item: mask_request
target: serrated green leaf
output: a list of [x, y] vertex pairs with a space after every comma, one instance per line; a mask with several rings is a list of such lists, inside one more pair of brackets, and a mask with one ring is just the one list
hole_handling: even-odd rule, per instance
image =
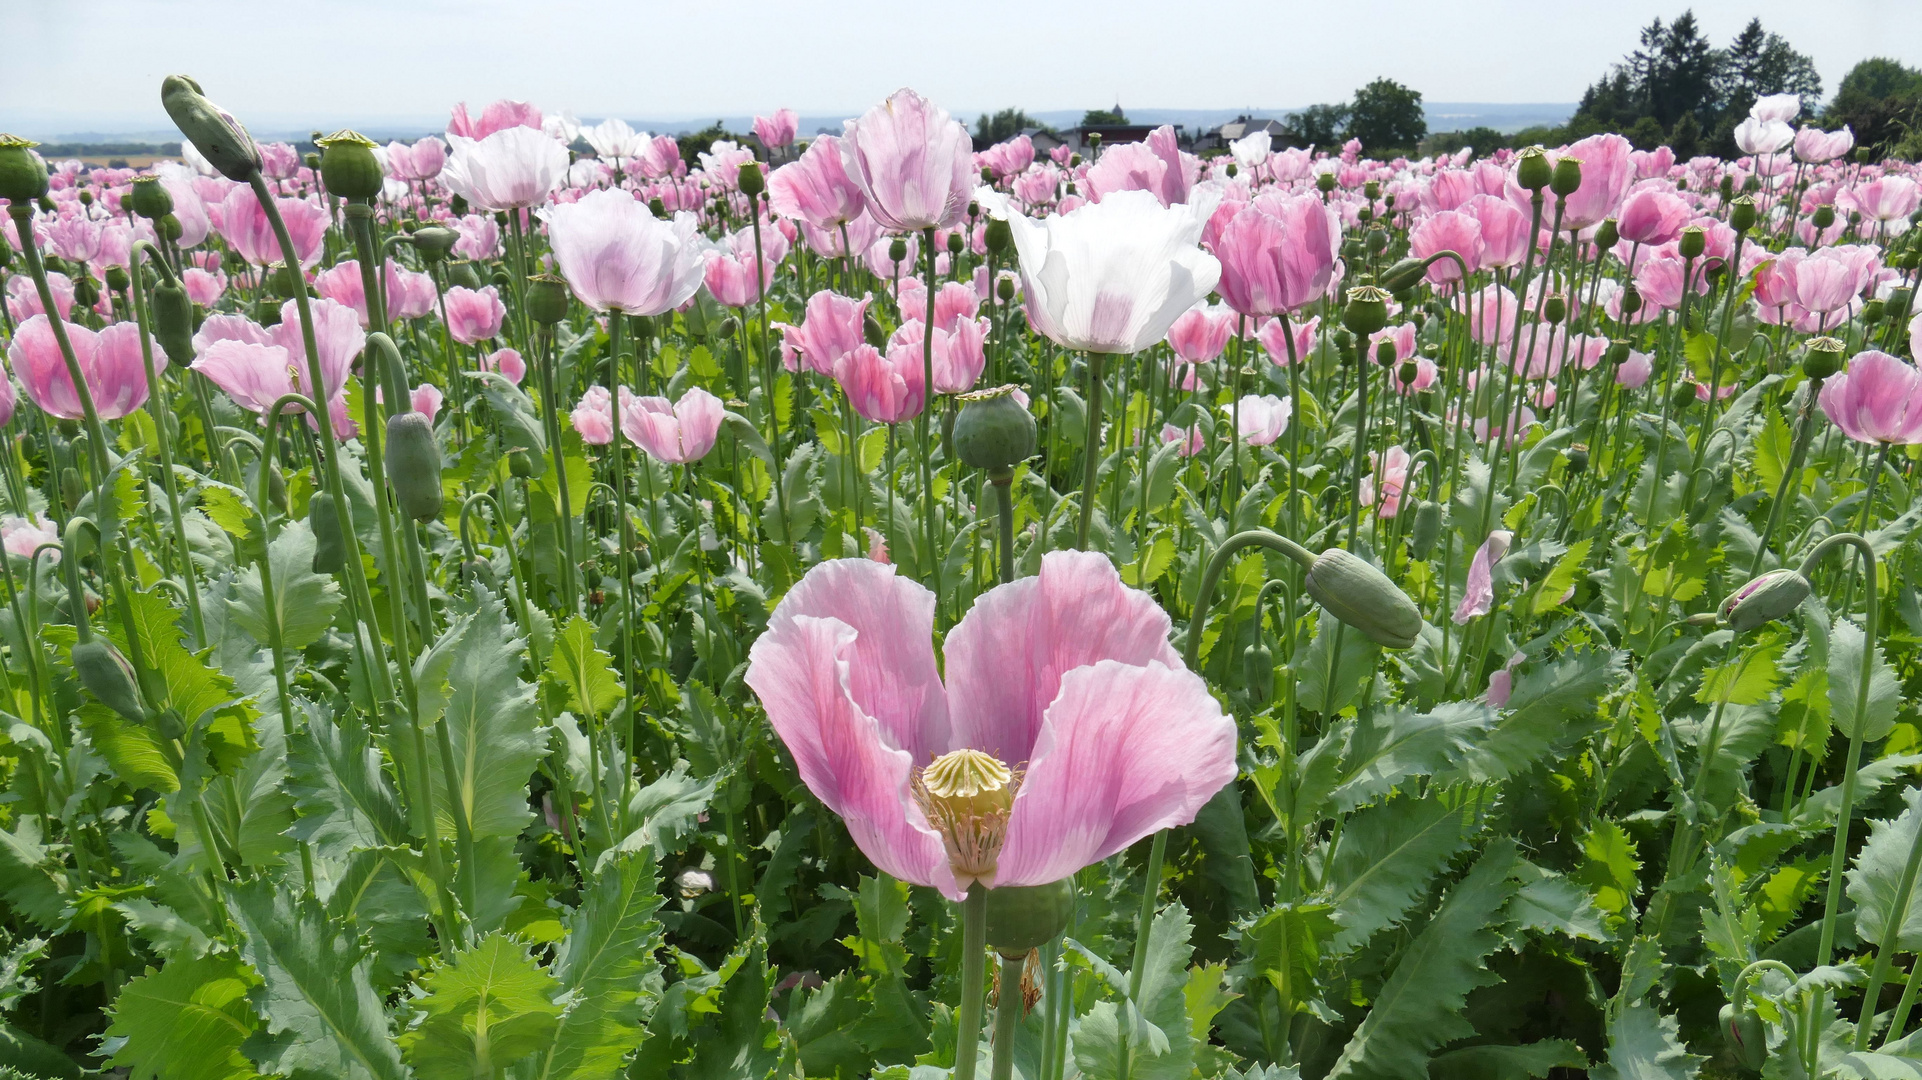
[[1677, 1037], [1678, 1025], [1674, 1017], [1662, 1015], [1647, 1001], [1630, 1001], [1609, 1025], [1607, 1061], [1590, 1074], [1598, 1080], [1694, 1080], [1702, 1058], [1688, 1053]]
[[1507, 914], [1511, 923], [1521, 929], [1598, 941], [1609, 941], [1612, 936], [1605, 925], [1602, 913], [1592, 896], [1577, 883], [1563, 876], [1544, 871], [1536, 871], [1540, 876], [1526, 882], [1509, 902]]
[[1475, 1032], [1461, 1012], [1469, 992], [1496, 980], [1482, 962], [1502, 941], [1493, 928], [1517, 887], [1512, 878], [1518, 857], [1513, 844], [1505, 840], [1492, 844], [1463, 880], [1451, 888], [1437, 913], [1400, 955], [1395, 968], [1328, 1075], [1332, 1078], [1358, 1077], [1427, 1080], [1429, 1057], [1437, 1047]]
[[453, 792], [437, 775], [434, 793], [444, 835], [454, 835], [454, 814], [464, 817], [473, 838], [515, 837], [533, 817], [527, 803], [527, 783], [546, 748], [548, 731], [540, 725], [532, 687], [518, 677], [525, 642], [513, 635], [500, 599], [484, 592], [474, 613], [458, 623], [458, 643], [452, 646], [446, 670], [446, 705], [439, 721], [447, 726], [455, 763]]
[[1744, 650], [1733, 663], [1713, 668], [1706, 673], [1696, 695], [1697, 702], [1712, 704], [1723, 701], [1735, 705], [1754, 705], [1766, 701], [1776, 688], [1782, 675], [1780, 661], [1789, 643], [1785, 637], [1778, 637], [1758, 647]]
[[229, 602], [234, 622], [264, 647], [271, 646], [273, 628], [278, 622], [281, 648], [294, 651], [304, 649], [323, 635], [344, 598], [332, 576], [314, 573], [313, 564], [316, 540], [305, 520], [286, 523], [270, 545], [268, 555], [272, 581], [272, 595], [264, 589], [259, 566], [251, 566], [237, 573], [234, 596]]
[[1557, 658], [1536, 665], [1516, 679], [1509, 700], [1486, 734], [1479, 737], [1464, 755], [1460, 767], [1437, 778], [1439, 782], [1504, 780], [1525, 770], [1558, 746], [1581, 736], [1594, 726], [1600, 698], [1620, 677], [1624, 663], [1623, 654], [1576, 648]]
[[1535, 590], [1531, 604], [1531, 613], [1536, 616], [1543, 615], [1561, 605], [1563, 597], [1585, 573], [1588, 555], [1592, 544], [1592, 538], [1583, 538], [1570, 545]]
[[1377, 930], [1396, 924], [1428, 890], [1432, 880], [1446, 868], [1451, 858], [1466, 847], [1475, 827], [1472, 810], [1453, 800], [1400, 797], [1358, 812], [1347, 820], [1325, 878], [1340, 929], [1330, 944], [1335, 954], [1345, 953], [1365, 943]]
[[[1906, 863], [1922, 829], [1922, 789], [1912, 789], [1902, 794], [1907, 808], [1893, 819], [1872, 822], [1868, 838], [1847, 874], [1847, 893], [1856, 906], [1856, 927], [1864, 942], [1880, 944], [1896, 906]], [[1900, 915], [1897, 936], [1897, 951], [1911, 953], [1922, 947], [1922, 889], [1912, 884], [1907, 902]]]
[[495, 932], [420, 979], [423, 994], [410, 1003], [417, 1019], [399, 1039], [403, 1054], [419, 1080], [492, 1080], [503, 1076], [508, 1066], [552, 1045], [562, 1008], [553, 1001], [557, 987], [555, 980], [528, 955], [527, 947]]
[[[1179, 902], [1172, 902], [1157, 914], [1134, 1010], [1129, 1042], [1130, 1076], [1151, 1080], [1187, 1080], [1193, 1071], [1195, 1041], [1187, 1015], [1188, 962], [1194, 952], [1190, 942], [1192, 927], [1187, 911]], [[1118, 1074], [1121, 1049], [1119, 1015], [1111, 1003], [1100, 1022], [1091, 1013], [1073, 1040], [1073, 1051], [1082, 1074], [1099, 1078]]]
[[578, 910], [568, 920], [568, 932], [557, 951], [554, 968], [560, 987], [572, 997], [551, 1044], [528, 1074], [541, 1080], [583, 1080], [615, 1074], [624, 1056], [641, 1043], [655, 998], [646, 986], [647, 977], [660, 969], [654, 955], [661, 945], [661, 927], [654, 917], [662, 902], [654, 862], [649, 852], [621, 857], [600, 871]]
[[1336, 811], [1347, 812], [1383, 796], [1408, 779], [1438, 772], [1469, 755], [1497, 718], [1495, 710], [1472, 702], [1447, 702], [1424, 714], [1409, 708], [1382, 708], [1351, 724], [1338, 770], [1329, 779], [1333, 784], [1325, 793], [1312, 790], [1309, 775], [1304, 771], [1303, 792], [1297, 798], [1298, 814], [1317, 813], [1323, 798]]
[[260, 980], [233, 955], [214, 955], [173, 960], [128, 982], [113, 1003], [107, 1037], [124, 1040], [110, 1061], [114, 1066], [129, 1068], [131, 1080], [164, 1080], [189, 1076], [214, 1080], [257, 1076], [255, 1066], [241, 1053], [241, 1045], [260, 1024], [247, 996]]
[[353, 714], [345, 714], [350, 727], [338, 727], [322, 710], [307, 709], [304, 729], [296, 732], [288, 747], [289, 788], [300, 814], [291, 835], [314, 845], [316, 853], [328, 859], [344, 859], [353, 849], [408, 845], [409, 832], [399, 797], [385, 771], [382, 758]]
[[565, 689], [568, 706], [590, 718], [604, 715], [623, 699], [624, 688], [613, 670], [613, 657], [595, 646], [596, 626], [577, 613], [556, 634], [548, 676]]
[[1316, 980], [1320, 966], [1320, 957], [1337, 932], [1333, 906], [1325, 903], [1296, 901], [1274, 905], [1240, 932], [1241, 947], [1255, 973], [1268, 980], [1281, 999], [1283, 1016], [1291, 1016], [1317, 995]]
[[1549, 1076], [1555, 1068], [1568, 1068], [1586, 1071], [1589, 1063], [1586, 1055], [1576, 1043], [1561, 1039], [1551, 1039], [1522, 1045], [1480, 1045], [1467, 1047], [1436, 1055], [1431, 1064], [1432, 1080], [1536, 1080]]
[[301, 896], [298, 889], [264, 876], [226, 887], [227, 906], [242, 932], [241, 953], [263, 981], [254, 1001], [272, 1031], [283, 1037], [273, 1045], [268, 1067], [285, 1071], [305, 1069], [342, 1080], [402, 1080], [406, 1073], [380, 1001], [369, 982], [369, 960], [354, 936], [329, 920], [318, 901]]
[[1883, 738], [1892, 730], [1899, 700], [1899, 687], [1879, 645], [1872, 652], [1866, 713], [1858, 713], [1864, 651], [1864, 636], [1861, 629], [1845, 618], [1838, 617], [1831, 631], [1828, 669], [1829, 679], [1829, 699], [1834, 730], [1846, 737], [1853, 737], [1860, 721], [1862, 741], [1871, 742]]

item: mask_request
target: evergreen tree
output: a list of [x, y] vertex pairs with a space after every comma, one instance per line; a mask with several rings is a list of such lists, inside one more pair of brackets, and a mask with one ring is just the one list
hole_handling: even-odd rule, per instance
[[1081, 123], [1082, 127], [1116, 125], [1125, 125], [1130, 122], [1118, 103], [1112, 110], [1092, 109], [1085, 112]]
[[991, 114], [982, 114], [977, 120], [975, 135], [975, 145], [985, 147], [1011, 139], [1027, 128], [1047, 128], [1018, 108], [1006, 108]]
[[1641, 90], [1644, 101], [1643, 113], [1653, 117], [1666, 131], [1686, 112], [1713, 118], [1719, 113], [1715, 82], [1724, 57], [1703, 36], [1691, 9], [1666, 26], [1657, 17], [1641, 34], [1641, 48], [1631, 55], [1629, 65]]

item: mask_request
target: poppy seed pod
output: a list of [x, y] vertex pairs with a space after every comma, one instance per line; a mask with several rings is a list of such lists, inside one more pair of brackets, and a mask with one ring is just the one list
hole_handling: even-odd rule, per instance
[[470, 261], [462, 261], [449, 264], [448, 277], [450, 286], [457, 286], [479, 291], [481, 282], [476, 264]]
[[983, 166], [980, 170], [980, 179], [982, 184], [990, 186], [994, 185], [995, 179], [993, 169], [987, 166]]
[[1332, 172], [1324, 172], [1317, 176], [1316, 185], [1319, 191], [1325, 194], [1331, 192], [1335, 189], [1337, 182], [1336, 178]]
[[132, 667], [119, 651], [103, 638], [95, 637], [88, 641], [75, 644], [70, 655], [79, 682], [99, 700], [123, 718], [136, 723], [143, 721], [145, 717]]
[[898, 265], [907, 259], [907, 246], [904, 238], [898, 236], [891, 239], [887, 252], [889, 261]]
[[1880, 298], [1868, 300], [1862, 307], [1862, 318], [1866, 324], [1873, 325], [1881, 321], [1885, 313], [1885, 304]]
[[1548, 324], [1555, 325], [1561, 323], [1566, 316], [1567, 312], [1566, 300], [1559, 295], [1546, 298], [1543, 307], [1543, 317]]
[[1733, 176], [1725, 173], [1720, 179], [1718, 187], [1719, 193], [1724, 200], [1728, 200], [1731, 196], [1733, 192]]
[[1032, 414], [1013, 397], [1014, 386], [1009, 385], [959, 396], [961, 407], [954, 423], [953, 442], [957, 457], [965, 464], [994, 473], [1006, 471], [1034, 454], [1037, 441], [1037, 426]]
[[1620, 303], [1620, 307], [1624, 316], [1632, 316], [1641, 310], [1642, 304], [1642, 298], [1638, 287], [1631, 281], [1622, 291]]
[[440, 515], [443, 503], [440, 448], [427, 417], [421, 413], [410, 411], [389, 416], [386, 427], [387, 436], [386, 459], [389, 481], [401, 508], [418, 522], [431, 521]]
[[1768, 1053], [1765, 1024], [1760, 1015], [1750, 1010], [1741, 1009], [1734, 1003], [1728, 1003], [1721, 1007], [1719, 1014], [1719, 1025], [1725, 1044], [1741, 1065], [1748, 1070], [1759, 1070], [1767, 1063]]
[[1551, 174], [1549, 185], [1550, 191], [1557, 196], [1563, 198], [1573, 194], [1580, 188], [1582, 180], [1582, 162], [1577, 158], [1565, 156], [1556, 161]]
[[1237, 163], [1231, 161], [1226, 165], [1225, 174], [1229, 179], [1234, 179], [1239, 173]]
[[946, 248], [951, 255], [958, 255], [964, 250], [964, 240], [959, 230], [948, 234], [946, 241]]
[[0, 198], [5, 198], [15, 205], [28, 203], [45, 195], [49, 185], [48, 171], [44, 162], [32, 149], [38, 143], [11, 135], [0, 135]]
[[460, 240], [460, 234], [454, 230], [443, 226], [431, 225], [416, 229], [411, 234], [416, 249], [420, 254], [423, 260], [430, 263], [439, 261], [452, 252], [454, 245]]
[[1038, 886], [1006, 886], [987, 890], [986, 939], [988, 944], [1004, 956], [1017, 958], [1055, 938], [1065, 929], [1074, 909], [1074, 897], [1071, 880], [1065, 879]]
[[153, 331], [169, 361], [176, 366], [186, 367], [196, 358], [192, 339], [195, 327], [192, 302], [181, 285], [176, 280], [164, 280], [151, 293], [151, 306]]
[[265, 276], [268, 287], [274, 296], [281, 299], [290, 299], [305, 287], [304, 277], [301, 272], [281, 261], [268, 267]]
[[1365, 234], [1364, 243], [1366, 250], [1371, 254], [1379, 254], [1387, 249], [1389, 243], [1389, 239], [1386, 232], [1379, 227], [1373, 227]]
[[991, 217], [984, 226], [984, 242], [987, 249], [991, 254], [998, 256], [1006, 253], [1013, 245], [1011, 227], [1006, 219]]
[[566, 280], [553, 275], [541, 274], [529, 278], [526, 300], [528, 315], [538, 324], [548, 326], [555, 325], [564, 319], [568, 311], [570, 298]]
[[666, 208], [662, 199], [658, 196], [653, 196], [648, 199], [647, 205], [650, 212], [657, 219], [666, 220], [671, 216]]
[[1618, 367], [1625, 363], [1631, 358], [1632, 352], [1631, 343], [1625, 340], [1613, 340], [1609, 345], [1606, 355], [1606, 359], [1611, 366]]
[[737, 185], [740, 191], [751, 198], [757, 198], [765, 189], [765, 177], [758, 161], [747, 161], [740, 165], [737, 175]]
[[1619, 243], [1618, 225], [1615, 218], [1608, 218], [1603, 220], [1597, 228], [1593, 243], [1599, 252], [1607, 252]]
[[1010, 278], [1001, 278], [996, 285], [996, 295], [1001, 302], [1005, 304], [1010, 302], [1014, 299], [1016, 292], [1014, 281]]
[[1365, 337], [1379, 331], [1387, 324], [1387, 304], [1392, 295], [1386, 291], [1373, 285], [1363, 285], [1348, 290], [1346, 303], [1342, 313], [1342, 326], [1359, 337]]
[[1730, 214], [1730, 225], [1738, 233], [1745, 233], [1753, 227], [1757, 219], [1757, 207], [1751, 196], [1743, 196], [1732, 203]]
[[1829, 204], [1821, 204], [1811, 213], [1811, 223], [1818, 230], [1825, 230], [1833, 226], [1835, 219], [1835, 208]]
[[377, 144], [355, 131], [345, 129], [317, 141], [322, 150], [319, 167], [322, 179], [328, 192], [342, 198], [358, 200], [372, 200], [380, 195], [384, 182], [384, 172], [375, 151]]
[[1822, 336], [1809, 339], [1802, 364], [1804, 374], [1812, 380], [1825, 380], [1841, 369], [1845, 343], [1833, 337]]
[[1318, 555], [1304, 577], [1304, 586], [1309, 595], [1335, 617], [1378, 644], [1391, 649], [1408, 649], [1416, 640], [1424, 624], [1420, 611], [1409, 597], [1376, 567], [1342, 548], [1331, 548]]
[[1590, 456], [1588, 446], [1583, 443], [1573, 443], [1564, 453], [1567, 471], [1571, 474], [1578, 475], [1586, 471]]
[[1678, 253], [1685, 259], [1693, 259], [1701, 257], [1705, 249], [1705, 232], [1700, 226], [1690, 226], [1682, 231], [1678, 244]]
[[164, 238], [168, 243], [177, 242], [181, 237], [184, 229], [175, 214], [169, 213], [155, 220], [156, 232]]
[[171, 195], [159, 181], [158, 176], [148, 175], [134, 178], [126, 203], [137, 215], [153, 220], [171, 214], [173, 210], [173, 201]]
[[236, 118], [207, 99], [196, 82], [186, 76], [174, 75], [163, 80], [161, 99], [163, 106], [177, 127], [217, 171], [230, 180], [245, 183], [262, 168], [260, 153], [256, 143]]
[[93, 308], [98, 303], [99, 297], [98, 287], [89, 274], [83, 273], [73, 280], [73, 293], [74, 303], [81, 308]]
[[126, 270], [118, 265], [110, 265], [105, 268], [104, 275], [105, 283], [110, 291], [116, 293], [125, 293], [129, 287], [130, 283]]
[[1552, 177], [1552, 169], [1543, 147], [1536, 145], [1524, 149], [1519, 155], [1515, 175], [1516, 183], [1524, 189], [1538, 193], [1550, 184]]
[[1718, 607], [1719, 617], [1730, 629], [1739, 633], [1748, 631], [1784, 617], [1796, 610], [1812, 591], [1810, 581], [1796, 570], [1784, 568], [1767, 572], [1752, 579], [1723, 600]]
[[1397, 370], [1397, 377], [1404, 386], [1410, 386], [1419, 378], [1420, 372], [1418, 363], [1412, 359], [1401, 362]]
[[1395, 343], [1389, 339], [1377, 343], [1374, 350], [1374, 360], [1379, 366], [1386, 367], [1392, 366], [1396, 359], [1396, 350]]

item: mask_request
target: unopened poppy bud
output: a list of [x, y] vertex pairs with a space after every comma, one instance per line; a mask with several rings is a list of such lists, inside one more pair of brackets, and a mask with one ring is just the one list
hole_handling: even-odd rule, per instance
[[1730, 212], [1730, 226], [1736, 233], [1745, 233], [1755, 225], [1757, 218], [1757, 210], [1755, 202], [1752, 197], [1744, 196], [1733, 201]]
[[11, 135], [0, 135], [0, 198], [5, 198], [15, 205], [22, 205], [41, 198], [47, 192], [49, 184], [48, 171], [44, 161], [32, 150], [36, 142]]
[[1532, 192], [1539, 192], [1550, 184], [1552, 177], [1552, 168], [1542, 147], [1537, 145], [1524, 149], [1519, 155], [1515, 176], [1517, 184], [1523, 188]]
[[570, 299], [568, 287], [564, 279], [551, 275], [541, 274], [529, 278], [527, 293], [527, 312], [537, 324], [549, 326], [559, 323], [567, 314]]
[[1551, 296], [1545, 299], [1543, 310], [1543, 317], [1549, 324], [1554, 325], [1561, 323], [1567, 314], [1567, 307], [1565, 299], [1560, 296]]
[[1811, 223], [1818, 230], [1825, 230], [1833, 226], [1835, 219], [1835, 208], [1829, 204], [1821, 204], [1811, 213]]
[[1034, 454], [1037, 440], [1037, 427], [1034, 418], [1013, 395], [1014, 386], [1009, 385], [959, 396], [961, 407], [955, 420], [952, 436], [957, 457], [966, 465], [996, 473], [1006, 471]]
[[1053, 940], [1065, 930], [1074, 908], [1074, 895], [1070, 878], [1039, 886], [1007, 886], [988, 890], [986, 908], [986, 938], [988, 945], [1005, 957], [1016, 958]]
[[162, 104], [177, 127], [215, 169], [229, 180], [245, 183], [261, 169], [261, 158], [257, 145], [237, 119], [207, 99], [196, 82], [185, 76], [174, 75], [164, 79], [162, 89]]
[[902, 263], [907, 257], [907, 247], [905, 239], [897, 236], [891, 239], [888, 249], [888, 257], [890, 262], [896, 264]]
[[42, 195], [37, 201], [37, 205], [42, 212], [50, 214], [58, 213], [58, 206], [50, 196]]
[[126, 203], [137, 215], [150, 219], [158, 219], [173, 212], [173, 198], [155, 175], [134, 177]]
[[443, 503], [440, 448], [427, 417], [421, 413], [409, 411], [388, 417], [386, 428], [388, 443], [385, 456], [389, 481], [401, 509], [419, 522], [431, 521], [440, 515]]
[[1387, 318], [1387, 304], [1391, 297], [1389, 293], [1377, 286], [1363, 285], [1348, 290], [1346, 303], [1342, 313], [1342, 326], [1360, 337], [1366, 337], [1380, 330], [1385, 326]]
[[77, 468], [73, 466], [65, 466], [60, 470], [59, 477], [61, 497], [69, 512], [77, 508], [83, 493], [81, 479]]
[[877, 349], [885, 349], [887, 342], [888, 336], [878, 321], [871, 313], [863, 318], [863, 333], [864, 341], [869, 345]]
[[1258, 704], [1265, 704], [1272, 699], [1275, 675], [1275, 666], [1272, 650], [1261, 640], [1244, 649], [1242, 658], [1244, 679], [1251, 698]]
[[77, 198], [81, 205], [89, 207], [93, 205], [95, 200], [92, 190], [84, 189], [79, 192]]
[[129, 287], [130, 283], [126, 270], [118, 265], [108, 265], [104, 271], [105, 283], [110, 291], [116, 293], [125, 293]]
[[751, 198], [758, 197], [765, 189], [765, 179], [758, 161], [749, 161], [741, 164], [737, 174], [737, 185], [740, 191]]
[[1342, 622], [1354, 628], [1373, 641], [1388, 648], [1407, 649], [1416, 641], [1424, 624], [1419, 610], [1411, 599], [1375, 566], [1343, 549], [1330, 548], [1315, 558], [1304, 579], [1304, 587], [1311, 597]]
[[132, 667], [113, 645], [97, 636], [73, 646], [71, 656], [76, 675], [81, 684], [99, 700], [123, 718], [136, 723], [144, 721], [145, 715]]
[[1419, 283], [1428, 266], [1428, 262], [1422, 258], [1409, 257], [1396, 262], [1383, 273], [1380, 280], [1381, 287], [1396, 293], [1413, 287]]
[[[630, 316], [630, 328], [637, 340], [651, 340], [656, 332], [656, 321], [654, 317], [642, 315]], [[775, 356], [778, 360], [778, 351]]]
[[1698, 401], [1695, 384], [1685, 381], [1675, 386], [1671, 394], [1670, 405], [1673, 411], [1677, 413], [1685, 412]]
[[495, 269], [490, 276], [490, 280], [493, 285], [504, 292], [510, 288], [512, 280], [504, 266]]
[[1723, 600], [1718, 607], [1718, 615], [1729, 628], [1739, 633], [1749, 631], [1793, 613], [1811, 593], [1812, 587], [1808, 579], [1795, 569], [1782, 568], [1759, 575], [1743, 585]]
[[1751, 1010], [1739, 1009], [1733, 1002], [1721, 1006], [1718, 1019], [1724, 1043], [1743, 1068], [1753, 1071], [1762, 1069], [1768, 1058], [1765, 1024], [1760, 1015]]
[[193, 344], [194, 323], [192, 302], [178, 281], [167, 280], [161, 282], [153, 291], [150, 299], [154, 335], [171, 363], [184, 368], [193, 362], [196, 353]]
[[481, 289], [481, 281], [476, 264], [471, 261], [460, 261], [449, 264], [448, 277], [450, 285], [475, 290]]
[[1317, 175], [1316, 185], [1319, 191], [1324, 194], [1332, 192], [1337, 184], [1336, 178], [1332, 172], [1323, 172]]
[[990, 254], [998, 256], [1004, 254], [1012, 247], [1011, 227], [1005, 219], [991, 217], [984, 226], [984, 243]]
[[168, 242], [177, 242], [182, 234], [183, 228], [176, 215], [169, 213], [155, 220], [156, 232]]
[[1580, 188], [1582, 179], [1581, 161], [1575, 157], [1564, 156], [1556, 161], [1552, 171], [1549, 186], [1552, 193], [1563, 198], [1573, 194]]
[[1442, 508], [1439, 503], [1424, 499], [1417, 505], [1410, 535], [1411, 552], [1416, 559], [1426, 559], [1431, 552], [1439, 536], [1442, 522]]
[[356, 131], [344, 129], [317, 141], [322, 150], [319, 171], [328, 192], [346, 199], [371, 200], [379, 196], [384, 184], [384, 173], [375, 151], [377, 144]]
[[718, 328], [718, 334], [723, 338], [731, 338], [739, 331], [740, 321], [731, 315], [722, 319]]
[[1641, 310], [1642, 304], [1642, 298], [1637, 286], [1632, 281], [1624, 289], [1621, 296], [1620, 308], [1624, 316], [1632, 316]]
[[963, 251], [965, 241], [959, 231], [954, 231], [949, 233], [946, 239], [946, 248], [949, 253], [957, 255]]
[[454, 230], [440, 225], [429, 225], [414, 230], [411, 235], [415, 248], [426, 262], [437, 262], [449, 255], [460, 238], [460, 234]]
[[511, 451], [507, 456], [510, 474], [519, 479], [532, 479], [541, 475], [545, 468], [545, 458], [534, 454], [524, 448]]
[[1820, 381], [1834, 375], [1842, 366], [1845, 343], [1833, 337], [1819, 336], [1808, 340], [1802, 366], [1804, 372], [1810, 379]]
[[1678, 253], [1685, 259], [1692, 259], [1700, 257], [1705, 249], [1705, 232], [1700, 226], [1691, 226], [1684, 229], [1678, 242]]
[[449, 197], [448, 205], [450, 212], [455, 216], [463, 216], [468, 213], [469, 205], [463, 195], [455, 194]]

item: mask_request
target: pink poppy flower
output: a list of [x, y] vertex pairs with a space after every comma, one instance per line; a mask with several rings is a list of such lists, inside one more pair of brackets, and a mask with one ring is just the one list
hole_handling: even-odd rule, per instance
[[779, 108], [770, 116], [755, 116], [753, 123], [753, 132], [764, 146], [771, 149], [787, 146], [794, 141], [797, 133], [798, 117], [795, 111], [789, 108]]
[[769, 204], [774, 213], [812, 225], [817, 229], [833, 232], [840, 226], [862, 216], [867, 204], [859, 186], [848, 176], [842, 159], [841, 140], [833, 136], [821, 136], [811, 141], [799, 159], [774, 170], [767, 180]]
[[1830, 377], [1823, 385], [1817, 402], [1825, 413], [1850, 439], [1865, 443], [1915, 444], [1922, 441], [1922, 373], [1913, 365], [1887, 353], [1871, 350], [1860, 353], [1850, 360], [1846, 370]]
[[1391, 446], [1385, 453], [1370, 453], [1374, 473], [1362, 478], [1359, 487], [1359, 497], [1363, 506], [1375, 506], [1379, 490], [1380, 506], [1378, 516], [1382, 518], [1392, 518], [1398, 515], [1407, 484], [1421, 466], [1421, 462], [1412, 460], [1411, 456], [1401, 445]]
[[527, 368], [524, 358], [517, 350], [510, 348], [502, 348], [492, 353], [483, 355], [481, 359], [482, 370], [497, 372], [516, 384], [521, 383], [526, 374]]
[[[1246, 395], [1239, 401], [1239, 418], [1238, 431], [1243, 440], [1252, 446], [1265, 446], [1274, 444], [1286, 430], [1291, 419], [1293, 404], [1291, 399], [1270, 395]], [[1223, 406], [1224, 412], [1232, 418], [1234, 414], [1234, 406]]]
[[1226, 303], [1238, 312], [1253, 316], [1267, 316], [1293, 311], [1325, 296], [1333, 282], [1340, 231], [1331, 211], [1314, 195], [1285, 196], [1265, 194], [1238, 211], [1222, 229], [1213, 249], [1221, 264], [1219, 290]]
[[1466, 624], [1471, 618], [1488, 614], [1492, 607], [1494, 592], [1492, 574], [1494, 565], [1505, 555], [1513, 538], [1512, 532], [1505, 530], [1493, 530], [1489, 534], [1472, 559], [1463, 598], [1452, 617], [1457, 626]]
[[972, 161], [972, 143], [966, 129], [945, 111], [909, 89], [901, 89], [856, 120], [846, 121], [840, 147], [845, 174], [860, 188], [870, 213], [889, 231], [908, 233], [935, 226], [950, 227], [963, 219], [977, 175]]
[[898, 347], [891, 345], [886, 355], [864, 342], [848, 351], [836, 362], [834, 376], [858, 414], [872, 422], [895, 423], [917, 416], [926, 402], [922, 350], [917, 346]]
[[808, 299], [802, 324], [798, 326], [777, 322], [770, 325], [783, 332], [784, 345], [790, 347], [809, 371], [831, 376], [839, 359], [864, 341], [864, 318], [872, 297], [867, 293], [858, 301], [827, 290], [820, 290]]
[[988, 886], [1040, 885], [1057, 881], [1163, 828], [1190, 822], [1210, 797], [1235, 777], [1235, 726], [1167, 641], [1169, 617], [1144, 593], [1125, 587], [1105, 555], [1062, 551], [1044, 555], [1039, 574], [986, 592], [946, 639], [945, 685], [931, 646], [935, 597], [885, 565], [856, 558], [817, 564], [781, 601], [752, 649], [747, 677], [807, 786], [844, 820], [855, 843], [881, 871], [960, 900], [975, 882]]
[[[11, 515], [0, 522], [0, 542], [8, 554], [30, 559], [35, 550], [46, 544], [58, 545], [61, 541], [58, 527], [43, 515], [37, 515], [32, 518]], [[42, 556], [43, 564], [57, 564], [62, 554], [57, 548]]]
[[596, 385], [588, 388], [570, 414], [571, 425], [586, 445], [606, 445], [614, 441], [613, 396], [603, 387]]
[[[136, 323], [114, 323], [97, 332], [77, 324], [68, 324], [65, 330], [98, 417], [104, 420], [118, 419], [141, 407], [149, 394], [148, 375], [144, 370], [140, 331]], [[30, 399], [44, 412], [63, 419], [81, 420], [85, 413], [53, 329], [45, 315], [34, 315], [18, 327], [7, 353], [8, 361]], [[151, 345], [157, 363], [165, 363], [157, 343]]]
[[1201, 453], [1206, 447], [1206, 440], [1201, 430], [1197, 427], [1184, 428], [1165, 423], [1160, 433], [1160, 440], [1163, 445], [1174, 444], [1178, 446], [1177, 454], [1182, 457], [1192, 457]]
[[678, 402], [671, 403], [664, 397], [631, 395], [624, 386], [619, 392], [621, 405], [621, 428], [627, 438], [657, 460], [673, 464], [684, 464], [702, 459], [713, 447], [724, 417], [724, 407], [719, 398], [699, 387], [689, 388]]
[[490, 285], [478, 290], [457, 286], [447, 290], [444, 299], [445, 314], [450, 337], [464, 345], [472, 345], [498, 335], [505, 317], [505, 307], [495, 286]]
[[1201, 303], [1176, 318], [1168, 330], [1166, 340], [1177, 357], [1188, 364], [1208, 363], [1222, 354], [1240, 316], [1226, 306]]

